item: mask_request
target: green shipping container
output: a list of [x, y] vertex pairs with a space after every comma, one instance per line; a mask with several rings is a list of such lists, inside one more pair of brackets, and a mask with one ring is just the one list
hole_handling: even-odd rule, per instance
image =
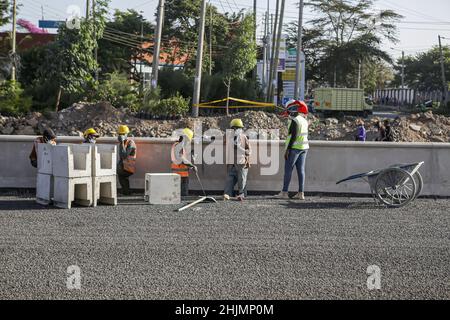
[[339, 112], [358, 113], [366, 113], [368, 114], [372, 112], [372, 106], [365, 102], [364, 92], [362, 89], [334, 88], [319, 88], [315, 90], [314, 101], [314, 106], [316, 110], [326, 112], [331, 112], [335, 111]]

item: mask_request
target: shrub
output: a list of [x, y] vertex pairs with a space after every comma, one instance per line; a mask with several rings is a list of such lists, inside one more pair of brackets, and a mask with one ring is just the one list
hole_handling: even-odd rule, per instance
[[172, 116], [185, 115], [189, 110], [189, 105], [190, 99], [186, 99], [182, 97], [179, 93], [176, 93], [176, 95], [166, 99], [164, 99], [159, 102], [158, 109], [160, 115], [167, 115]]
[[127, 75], [115, 72], [107, 75], [107, 79], [101, 82], [98, 86], [97, 90], [94, 90], [90, 98], [95, 101], [106, 101], [110, 102], [113, 106], [118, 107], [123, 107], [128, 108], [133, 111], [139, 110], [140, 101], [138, 91], [136, 86], [129, 81]]
[[0, 113], [7, 115], [17, 115], [25, 113], [29, 111], [32, 104], [32, 98], [24, 94], [23, 90], [18, 82], [12, 81], [3, 81], [0, 85]]

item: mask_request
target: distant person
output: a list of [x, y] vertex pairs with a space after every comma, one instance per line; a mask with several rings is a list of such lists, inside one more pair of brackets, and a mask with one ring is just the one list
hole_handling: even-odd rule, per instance
[[299, 192], [292, 199], [304, 200], [305, 168], [306, 159], [309, 148], [308, 135], [308, 122], [306, 118], [308, 114], [308, 107], [303, 101], [291, 100], [286, 103], [286, 109], [289, 114], [288, 135], [285, 144], [285, 162], [283, 186], [282, 190], [277, 197], [281, 199], [289, 199], [288, 192], [293, 170], [296, 168], [299, 182]]
[[377, 121], [375, 124], [375, 128], [376, 128], [378, 132], [378, 137], [374, 140], [377, 141], [384, 141], [385, 137], [385, 130], [384, 126], [379, 122], [381, 121]]
[[394, 139], [394, 134], [393, 130], [391, 126], [390, 120], [386, 119], [385, 121], [384, 119], [384, 138], [382, 141], [392, 142], [396, 139]]
[[181, 196], [189, 196], [189, 170], [192, 169], [197, 175], [197, 167], [189, 160], [189, 156], [188, 151], [194, 137], [194, 132], [189, 128], [183, 129], [178, 141], [173, 144], [171, 150], [171, 167], [172, 173], [175, 173], [179, 175], [181, 179]]
[[355, 138], [356, 141], [361, 141], [365, 142], [366, 140], [366, 130], [364, 125], [365, 125], [364, 121], [361, 119], [360, 118], [357, 122], [357, 130]]
[[38, 144], [43, 143], [49, 144], [52, 145], [56, 145], [56, 136], [54, 132], [51, 128], [48, 128], [44, 130], [43, 135], [42, 137], [38, 137], [34, 142], [32, 150], [29, 157], [32, 166], [36, 168], [38, 167], [38, 163], [37, 158], [38, 160], [37, 154], [38, 148]]
[[99, 135], [94, 128], [88, 128], [84, 133], [84, 142], [82, 143], [94, 144], [96, 143], [96, 139], [100, 136]]
[[129, 130], [128, 126], [124, 125], [120, 125], [118, 131], [119, 151], [119, 161], [117, 167], [117, 174], [119, 182], [121, 186], [123, 195], [131, 195], [129, 177], [135, 173], [136, 169], [136, 153], [137, 149], [134, 140], [129, 137]]

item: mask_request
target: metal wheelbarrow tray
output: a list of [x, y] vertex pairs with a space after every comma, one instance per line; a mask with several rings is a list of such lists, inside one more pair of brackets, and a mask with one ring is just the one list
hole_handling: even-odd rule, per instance
[[419, 170], [424, 163], [425, 162], [417, 162], [419, 163], [405, 164], [396, 164], [384, 169], [374, 170], [369, 172], [353, 175], [337, 182], [336, 184], [339, 184], [348, 181], [360, 179], [365, 181], [370, 185], [371, 193], [377, 203], [390, 207], [402, 207], [415, 200], [420, 194], [423, 188], [423, 180]]

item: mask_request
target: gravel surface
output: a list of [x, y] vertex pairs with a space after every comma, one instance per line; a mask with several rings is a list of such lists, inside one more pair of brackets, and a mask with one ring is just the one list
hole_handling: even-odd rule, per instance
[[[78, 208], [64, 210], [42, 207], [35, 204], [33, 199], [22, 197], [0, 196], [0, 299], [7, 299], [395, 299], [450, 299], [450, 200], [420, 199], [403, 209], [379, 209], [368, 198], [351, 198], [313, 197], [304, 202], [285, 200], [275, 200], [269, 197], [251, 197], [243, 204], [235, 201], [201, 205], [180, 213], [173, 211], [179, 206], [152, 206], [143, 204], [138, 197], [122, 199], [118, 207]], [[367, 269], [371, 264], [381, 267], [381, 290], [367, 290]], [[67, 289], [67, 268], [73, 265], [79, 266], [81, 273], [81, 290]]]

